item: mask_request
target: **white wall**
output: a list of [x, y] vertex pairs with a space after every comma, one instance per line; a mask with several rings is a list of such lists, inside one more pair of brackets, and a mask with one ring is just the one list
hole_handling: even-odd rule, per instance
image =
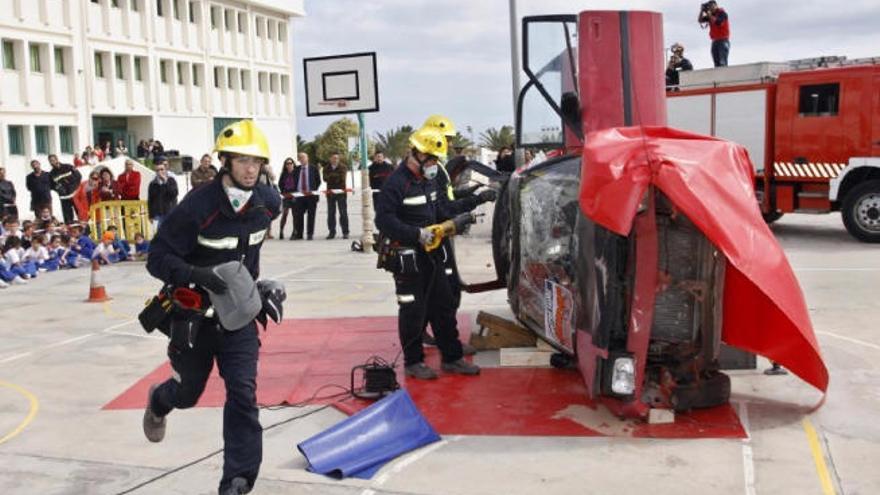
[[280, 174], [284, 159], [287, 157], [296, 157], [296, 138], [295, 127], [292, 120], [282, 119], [256, 119], [255, 122], [259, 127], [265, 133], [269, 143], [271, 158], [270, 164], [276, 175]]
[[181, 155], [191, 155], [197, 158], [210, 150], [213, 143], [213, 120], [205, 117], [168, 116], [164, 115], [154, 117], [153, 132], [155, 138], [161, 141], [166, 150], [178, 149]]

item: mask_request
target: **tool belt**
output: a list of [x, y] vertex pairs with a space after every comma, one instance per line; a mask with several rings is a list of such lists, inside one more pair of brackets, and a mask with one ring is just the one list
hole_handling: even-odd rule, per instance
[[213, 309], [210, 305], [210, 299], [204, 291], [187, 287], [176, 287], [166, 284], [155, 297], [150, 298], [138, 316], [139, 321], [146, 332], [150, 333], [157, 329], [171, 339], [171, 344], [179, 349], [190, 348], [194, 346], [199, 330], [205, 321], [213, 318]]
[[404, 246], [396, 241], [392, 241], [383, 235], [380, 235], [378, 246], [378, 257], [377, 268], [386, 270], [394, 274], [404, 274], [415, 273], [419, 271], [417, 261], [419, 252], [419, 248]]

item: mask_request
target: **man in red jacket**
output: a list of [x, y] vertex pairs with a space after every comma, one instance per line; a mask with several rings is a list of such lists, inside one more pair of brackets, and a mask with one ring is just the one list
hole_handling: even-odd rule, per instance
[[140, 173], [134, 170], [135, 162], [129, 158], [125, 163], [125, 171], [117, 177], [117, 190], [118, 194], [122, 200], [138, 200], [140, 191], [141, 177]]
[[718, 6], [716, 0], [711, 0], [702, 4], [700, 13], [698, 20], [704, 28], [708, 23], [710, 38], [712, 40], [711, 51], [715, 67], [728, 66], [728, 56], [730, 49], [730, 23], [726, 11]]

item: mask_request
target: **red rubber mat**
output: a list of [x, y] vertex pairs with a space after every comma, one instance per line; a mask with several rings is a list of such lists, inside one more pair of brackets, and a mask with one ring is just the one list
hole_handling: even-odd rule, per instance
[[[535, 436], [618, 436], [672, 438], [743, 438], [745, 434], [734, 410], [727, 406], [677, 415], [674, 424], [650, 425], [640, 421], [623, 421], [612, 415], [605, 407], [586, 399], [586, 391], [578, 372], [545, 368], [484, 368], [478, 377], [443, 375], [436, 381], [405, 381], [398, 365], [398, 378], [431, 424], [441, 434]], [[326, 385], [350, 386], [350, 369], [375, 355], [390, 361], [394, 359], [399, 349], [395, 317], [351, 318], [287, 320], [262, 334], [257, 393], [261, 405], [299, 404], [317, 394], [322, 397], [342, 391]], [[104, 409], [143, 409], [149, 385], [167, 379], [171, 373], [170, 365], [166, 362], [106, 405]], [[215, 366], [198, 407], [221, 407], [225, 397], [224, 388]], [[335, 405], [340, 411], [351, 414], [369, 406], [371, 402], [351, 399]], [[458, 324], [464, 340], [469, 334], [471, 317], [462, 315]], [[439, 353], [432, 348], [427, 350], [426, 363], [439, 369]]]

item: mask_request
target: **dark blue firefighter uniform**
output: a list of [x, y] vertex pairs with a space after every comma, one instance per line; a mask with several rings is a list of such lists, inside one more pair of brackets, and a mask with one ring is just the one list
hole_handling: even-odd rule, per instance
[[[422, 335], [425, 320], [430, 322], [444, 363], [454, 362], [462, 357], [462, 347], [458, 337], [455, 300], [449, 279], [455, 275], [450, 251], [444, 246], [428, 254], [419, 244], [419, 229], [451, 219], [464, 204], [455, 205], [447, 199], [445, 190], [438, 190], [437, 180], [426, 180], [404, 165], [398, 167], [388, 178], [376, 200], [376, 225], [381, 232], [391, 240], [396, 249], [392, 268], [399, 307], [398, 328], [406, 366], [423, 362]], [[478, 198], [468, 199], [476, 203]]]
[[[167, 352], [174, 371], [173, 377], [160, 385], [152, 396], [151, 407], [157, 416], [165, 416], [174, 408], [184, 409], [194, 406], [202, 393], [215, 360], [226, 386], [226, 402], [224, 408], [223, 434], [225, 447], [223, 476], [220, 485], [221, 491], [236, 477], [244, 477], [252, 487], [257, 477], [262, 457], [262, 433], [256, 401], [256, 381], [259, 340], [256, 326], [253, 322], [241, 329], [230, 331], [223, 329], [215, 319], [206, 319], [202, 324], [192, 346], [182, 344], [173, 336]], [[212, 266], [235, 260], [241, 260], [253, 277], [258, 279], [260, 249], [273, 219], [279, 215], [280, 196], [268, 186], [257, 185], [248, 203], [241, 212], [235, 213], [222, 186], [221, 175], [208, 184], [191, 192], [165, 218], [152, 242], [147, 264], [150, 274], [168, 284], [175, 286], [187, 286], [193, 266]]]

